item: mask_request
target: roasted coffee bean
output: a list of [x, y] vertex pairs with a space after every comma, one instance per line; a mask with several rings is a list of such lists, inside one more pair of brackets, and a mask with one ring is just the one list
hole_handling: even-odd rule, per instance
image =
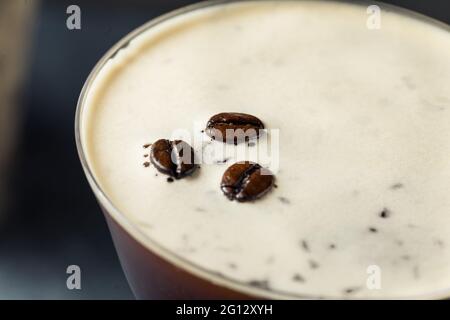
[[240, 113], [221, 113], [215, 115], [209, 119], [205, 130], [206, 134], [214, 139], [228, 143], [232, 143], [237, 144], [255, 138], [259, 138], [260, 130], [264, 129], [263, 123], [256, 117], [248, 114]]
[[274, 175], [267, 169], [262, 168], [259, 164], [250, 162], [241, 162], [234, 164], [227, 169], [223, 175], [221, 184], [221, 188], [225, 195], [231, 200], [235, 200], [242, 202], [254, 200], [261, 197], [268, 192], [272, 188], [274, 181]]
[[165, 139], [160, 139], [151, 145], [150, 159], [152, 163], [156, 168], [160, 172], [171, 176], [177, 179], [179, 179], [191, 174], [198, 168], [194, 161], [194, 152], [191, 146], [187, 143], [181, 140], [170, 141]]

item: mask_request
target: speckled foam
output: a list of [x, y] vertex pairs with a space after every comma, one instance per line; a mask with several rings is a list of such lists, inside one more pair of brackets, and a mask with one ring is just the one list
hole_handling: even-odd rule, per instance
[[[442, 28], [389, 10], [381, 11], [381, 30], [368, 29], [366, 23], [368, 16], [365, 6], [321, 1], [268, 1], [224, 5], [200, 10], [171, 19], [144, 33], [107, 63], [89, 90], [82, 135], [89, 162], [98, 181], [114, 205], [153, 240], [195, 264], [234, 280], [289, 294], [337, 297], [400, 297], [427, 294], [450, 287], [450, 34]], [[212, 142], [200, 131], [211, 116], [224, 110], [253, 114], [263, 121], [267, 129], [279, 129], [279, 167], [275, 168], [277, 188], [255, 203], [230, 202], [220, 191], [220, 179], [227, 166], [239, 159], [229, 159], [223, 164], [202, 164], [199, 172], [192, 177], [170, 183], [151, 166], [145, 167], [147, 149], [142, 146], [160, 138], [177, 137], [175, 130], [183, 129], [196, 139], [205, 139], [196, 151], [220, 149], [222, 143]], [[381, 270], [381, 290], [367, 289], [368, 267], [373, 265]], [[270, 131], [253, 148], [263, 144], [271, 137]], [[250, 152], [249, 158], [255, 161], [255, 153]]]

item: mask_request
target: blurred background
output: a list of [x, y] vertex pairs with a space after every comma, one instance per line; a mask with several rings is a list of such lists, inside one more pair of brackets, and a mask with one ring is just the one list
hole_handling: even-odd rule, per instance
[[[74, 140], [74, 116], [78, 97], [84, 82], [93, 66], [110, 47], [130, 31], [152, 18], [169, 11], [196, 1], [170, 0], [74, 1], [58, 0], [0, 0], [0, 299], [134, 299], [117, 258], [106, 224], [80, 166]], [[385, 1], [423, 13], [450, 24], [450, 0]], [[68, 290], [66, 286], [66, 267], [74, 264], [80, 266], [82, 275], [81, 290]], [[66, 26], [67, 8], [74, 4], [81, 8], [81, 30], [69, 30]]]

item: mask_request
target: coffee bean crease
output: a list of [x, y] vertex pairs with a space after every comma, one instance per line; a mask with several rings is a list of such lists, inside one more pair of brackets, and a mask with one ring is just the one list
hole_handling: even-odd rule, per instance
[[158, 171], [178, 179], [185, 177], [193, 173], [198, 167], [195, 163], [195, 157], [193, 149], [189, 144], [181, 140], [176, 140], [172, 141], [165, 139], [160, 139], [151, 145], [150, 159], [152, 163]]
[[266, 194], [273, 187], [274, 177], [267, 169], [262, 168], [259, 164], [251, 162], [242, 162], [240, 163], [235, 163], [227, 169], [223, 175], [221, 185], [221, 189], [226, 196], [231, 200], [236, 200], [240, 202], [251, 201], [259, 198]]

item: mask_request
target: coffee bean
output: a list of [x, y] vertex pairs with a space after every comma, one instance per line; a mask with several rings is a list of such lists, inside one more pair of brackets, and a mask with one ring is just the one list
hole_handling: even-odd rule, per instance
[[193, 173], [197, 168], [194, 162], [194, 152], [191, 146], [187, 143], [181, 140], [170, 141], [165, 139], [160, 139], [151, 145], [150, 159], [153, 164], [160, 172], [171, 176], [177, 179], [182, 178]]
[[205, 130], [206, 134], [216, 140], [228, 143], [234, 143], [235, 145], [241, 142], [247, 141], [254, 138], [259, 138], [260, 130], [264, 129], [263, 123], [256, 117], [248, 114], [240, 113], [221, 113], [215, 115], [209, 119]]
[[225, 195], [231, 200], [235, 200], [242, 202], [254, 200], [263, 196], [272, 188], [274, 180], [273, 174], [268, 170], [263, 168], [258, 164], [250, 162], [242, 162], [234, 164], [227, 169], [223, 175], [221, 184], [221, 188]]

